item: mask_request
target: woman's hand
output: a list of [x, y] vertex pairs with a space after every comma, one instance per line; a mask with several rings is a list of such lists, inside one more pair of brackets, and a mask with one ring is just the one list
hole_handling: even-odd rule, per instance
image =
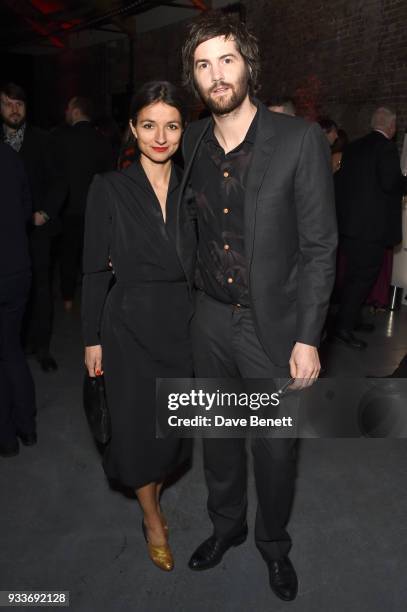
[[102, 345], [96, 345], [92, 346], [85, 346], [85, 364], [88, 371], [90, 377], [94, 377], [99, 376], [103, 374], [102, 365]]

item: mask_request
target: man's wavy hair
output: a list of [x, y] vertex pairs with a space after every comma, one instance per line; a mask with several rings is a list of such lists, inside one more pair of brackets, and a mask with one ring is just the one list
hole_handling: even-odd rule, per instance
[[227, 40], [233, 40], [238, 50], [244, 59], [249, 72], [249, 85], [250, 93], [254, 94], [258, 87], [258, 81], [260, 70], [260, 56], [257, 38], [250, 32], [245, 24], [226, 14], [214, 11], [206, 15], [189, 25], [187, 38], [182, 49], [183, 75], [183, 84], [194, 92], [197, 97], [200, 97], [194, 79], [194, 54], [197, 47], [202, 43], [214, 38], [222, 36]]

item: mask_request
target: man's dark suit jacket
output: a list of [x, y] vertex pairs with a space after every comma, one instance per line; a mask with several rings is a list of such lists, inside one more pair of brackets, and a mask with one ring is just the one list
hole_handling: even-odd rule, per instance
[[[33, 212], [42, 210], [46, 212], [50, 219], [45, 225], [40, 227], [42, 232], [51, 233], [57, 231], [59, 223], [58, 216], [61, 205], [61, 199], [60, 194], [61, 190], [58, 164], [51, 143], [50, 138], [48, 133], [41, 129], [27, 124], [25, 132], [22, 146], [18, 154], [23, 160], [30, 187]], [[0, 133], [3, 134], [2, 129]]]
[[337, 205], [338, 225], [340, 234], [348, 237], [379, 242], [386, 246], [394, 246], [402, 240], [402, 210], [401, 205], [403, 190], [403, 182], [400, 166], [400, 161], [396, 144], [379, 132], [374, 131], [369, 134], [351, 143], [344, 151], [340, 170], [336, 173], [335, 180]]
[[53, 135], [54, 147], [58, 150], [65, 189], [63, 214], [80, 216], [84, 215], [88, 190], [94, 175], [113, 169], [113, 153], [110, 145], [106, 138], [94, 128], [89, 121], [81, 121], [70, 127], [66, 127], [56, 130]]
[[[332, 175], [329, 149], [325, 137], [317, 124], [311, 124], [301, 119], [270, 112], [263, 104], [257, 102], [259, 117], [253, 158], [248, 175], [245, 200], [245, 224], [244, 231], [250, 300], [257, 332], [264, 349], [275, 364], [287, 365], [294, 343], [298, 341], [313, 346], [318, 346], [327, 311], [335, 273], [335, 258], [337, 238]], [[199, 145], [212, 120], [205, 119], [191, 124], [185, 132], [184, 143], [185, 171], [182, 188], [184, 196], [179, 202], [177, 248], [191, 286], [194, 276], [196, 238], [193, 233], [192, 194], [188, 186], [189, 174]]]
[[29, 185], [22, 160], [16, 152], [8, 145], [0, 142], [0, 182], [1, 186], [0, 209], [0, 276], [7, 276], [30, 269], [27, 233], [27, 225], [31, 220], [32, 208]]

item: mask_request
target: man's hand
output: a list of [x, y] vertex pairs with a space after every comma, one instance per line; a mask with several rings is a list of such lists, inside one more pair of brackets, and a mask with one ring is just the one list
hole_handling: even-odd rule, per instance
[[102, 365], [102, 345], [96, 345], [92, 346], [85, 346], [85, 364], [87, 368], [90, 377], [94, 377], [99, 376], [103, 374]]
[[300, 389], [312, 385], [318, 377], [320, 372], [321, 367], [317, 348], [313, 346], [297, 342], [294, 346], [289, 363], [291, 377], [296, 379], [296, 382], [289, 388], [294, 389]]
[[33, 219], [32, 221], [35, 226], [41, 226], [45, 224], [46, 222], [46, 220], [42, 214], [42, 213], [38, 212], [38, 211], [33, 213]]

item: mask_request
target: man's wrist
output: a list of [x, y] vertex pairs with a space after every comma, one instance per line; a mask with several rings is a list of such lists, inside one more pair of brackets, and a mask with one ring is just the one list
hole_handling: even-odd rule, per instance
[[312, 348], [318, 349], [318, 346], [314, 344], [310, 344], [310, 343], [298, 340], [296, 340], [294, 344], [294, 346], [300, 344], [307, 347]]

